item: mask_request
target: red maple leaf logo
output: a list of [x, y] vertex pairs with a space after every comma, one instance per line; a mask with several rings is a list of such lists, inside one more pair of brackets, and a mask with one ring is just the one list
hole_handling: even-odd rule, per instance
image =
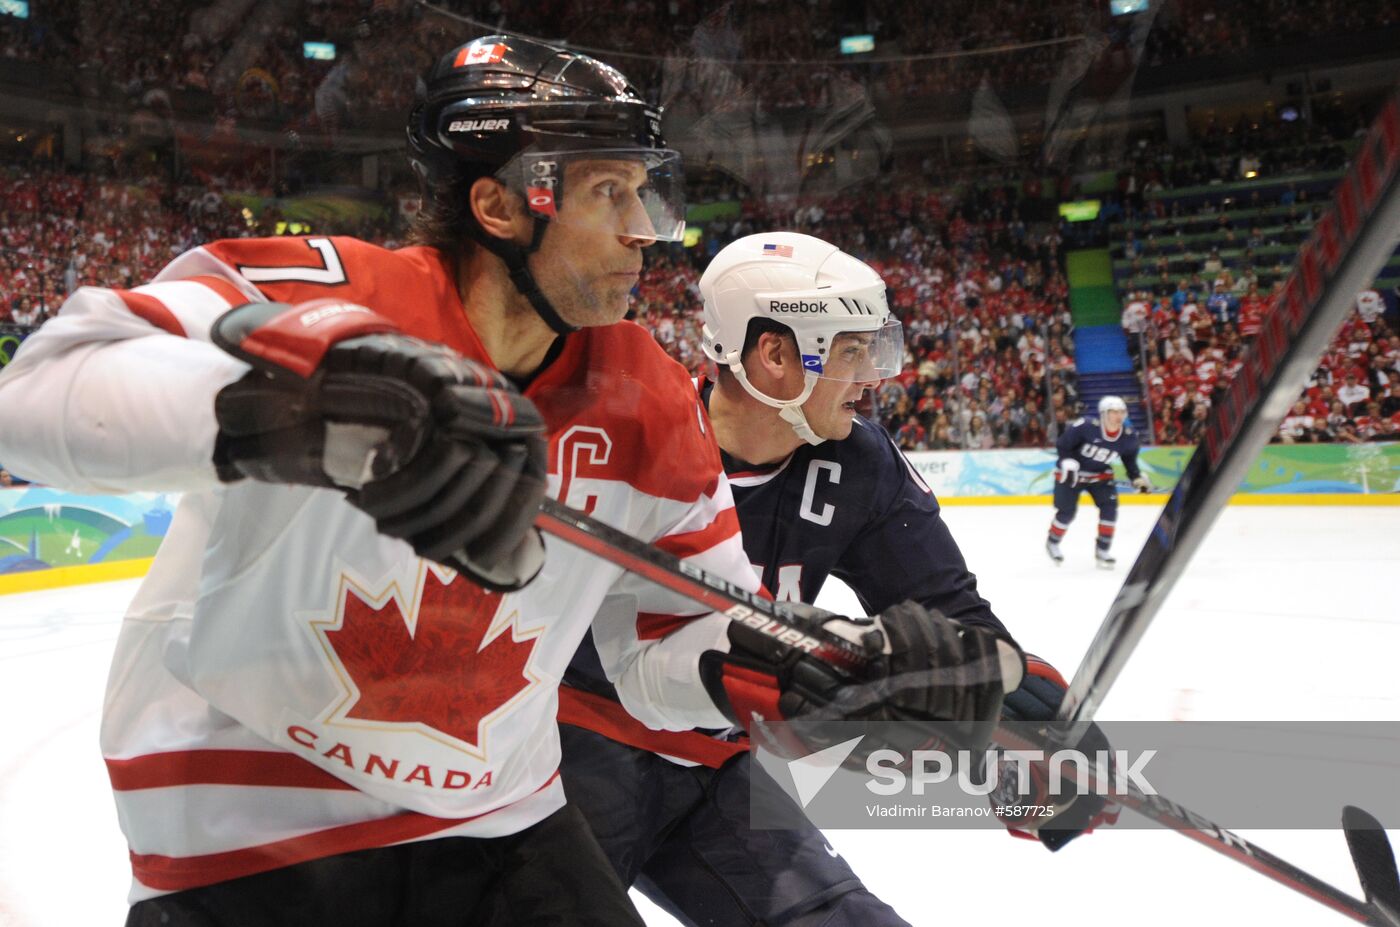
[[434, 570], [427, 568], [415, 620], [410, 622], [391, 595], [381, 606], [372, 606], [351, 587], [346, 590], [340, 626], [323, 632], [351, 681], [353, 699], [337, 716], [366, 721], [425, 725], [480, 750], [482, 721], [536, 683], [525, 671], [539, 633], [521, 640], [512, 632], [513, 621], [497, 627], [487, 643], [503, 595], [488, 591], [459, 576], [448, 582], [441, 581]]

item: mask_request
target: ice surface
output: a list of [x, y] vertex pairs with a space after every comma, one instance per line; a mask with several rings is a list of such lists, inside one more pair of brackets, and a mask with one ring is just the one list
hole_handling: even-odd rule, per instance
[[[1104, 705], [1101, 717], [1116, 719], [1400, 719], [1400, 686], [1392, 666], [1400, 647], [1400, 508], [1232, 507], [1223, 514]], [[96, 743], [107, 666], [122, 609], [137, 585], [133, 581], [0, 597], [0, 926], [25, 927], [119, 924], [124, 916], [128, 874], [126, 854]], [[833, 831], [827, 836], [873, 890], [917, 927], [1033, 919], [1038, 924], [1082, 924], [1086, 917], [1135, 925], [1223, 924], [1244, 921], [1298, 925], [1345, 924], [1346, 919], [1172, 832], [1108, 831], [1077, 841], [1058, 855], [992, 831]], [[1056, 569], [1042, 551], [1051, 509], [1047, 506], [948, 507], [944, 513], [986, 597], [1026, 647], [1072, 674], [1157, 513], [1153, 507], [1124, 506], [1119, 515], [1117, 573], [1097, 571], [1092, 562], [1094, 509], [1084, 508], [1065, 539], [1066, 564]], [[1249, 831], [1244, 836], [1346, 890], [1360, 893], [1339, 832]], [[848, 589], [827, 589], [821, 604], [835, 609], [855, 605]], [[675, 923], [641, 901], [649, 925]]]

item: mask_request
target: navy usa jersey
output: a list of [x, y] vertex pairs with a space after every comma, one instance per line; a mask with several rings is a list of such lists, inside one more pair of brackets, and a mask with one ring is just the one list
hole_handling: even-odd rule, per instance
[[1117, 434], [1110, 437], [1097, 417], [1081, 417], [1070, 424], [1057, 440], [1057, 451], [1061, 460], [1068, 458], [1079, 462], [1081, 476], [1106, 473], [1111, 478], [1111, 464], [1116, 457], [1121, 459], [1129, 479], [1135, 479], [1141, 474], [1137, 462], [1139, 441], [1131, 426], [1125, 421]]
[[[977, 590], [975, 579], [941, 516], [938, 500], [880, 426], [858, 416], [848, 439], [801, 446], [782, 462], [758, 468], [721, 453], [739, 515], [745, 551], [775, 599], [813, 602], [829, 574], [850, 585], [868, 614], [877, 614], [894, 604], [909, 598], [960, 622], [1006, 630]], [[702, 383], [702, 395], [707, 405], [711, 384]]]
[[[1004, 627], [977, 591], [976, 581], [940, 515], [939, 502], [880, 427], [860, 417], [847, 440], [801, 446], [782, 462], [758, 468], [721, 453], [730, 481], [746, 553], [767, 588], [779, 600], [813, 601], [828, 576], [838, 576], [853, 589], [866, 612], [873, 615], [910, 598], [966, 624], [988, 626], [1006, 634]], [[716, 767], [746, 749], [744, 740], [696, 731], [658, 731], [647, 729], [626, 715], [603, 669], [591, 634], [575, 655], [560, 690], [559, 722], [599, 732], [613, 740], [678, 760]], [[710, 384], [700, 381], [701, 394], [707, 407]]]

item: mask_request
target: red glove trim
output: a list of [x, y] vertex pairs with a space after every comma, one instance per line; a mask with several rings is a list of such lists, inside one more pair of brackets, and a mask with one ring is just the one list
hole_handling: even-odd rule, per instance
[[1027, 653], [1025, 657], [1027, 675], [1034, 676], [1048, 680], [1066, 691], [1070, 686], [1057, 669], [1047, 662], [1034, 655]]
[[780, 693], [776, 679], [773, 675], [727, 662], [723, 670], [721, 680], [737, 720], [747, 729], [752, 729], [753, 719], [781, 721], [782, 717], [778, 702]]
[[281, 313], [249, 332], [238, 344], [239, 351], [295, 373], [304, 378], [310, 378], [331, 346], [341, 341], [360, 335], [400, 331], [399, 327], [370, 309], [340, 300], [323, 299], [301, 303]]

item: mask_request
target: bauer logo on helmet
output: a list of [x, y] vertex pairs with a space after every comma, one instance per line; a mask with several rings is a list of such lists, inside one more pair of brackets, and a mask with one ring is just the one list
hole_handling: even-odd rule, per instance
[[447, 130], [449, 133], [464, 132], [496, 132], [507, 128], [511, 120], [502, 118], [500, 119], [471, 119], [455, 120], [450, 123]]

